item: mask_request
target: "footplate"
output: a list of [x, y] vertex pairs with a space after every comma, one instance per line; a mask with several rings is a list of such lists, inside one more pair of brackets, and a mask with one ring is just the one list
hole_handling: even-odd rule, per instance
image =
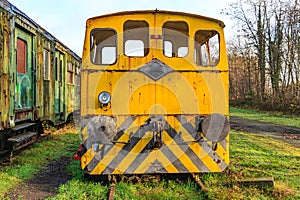
[[17, 150], [22, 148], [26, 146], [35, 142], [36, 140], [38, 135], [37, 132], [27, 132], [27, 133], [15, 136], [8, 139], [9, 142], [13, 142], [13, 150]]

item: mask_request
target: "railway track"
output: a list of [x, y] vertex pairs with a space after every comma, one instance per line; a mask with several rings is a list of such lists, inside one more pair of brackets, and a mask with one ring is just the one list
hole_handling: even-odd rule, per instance
[[[114, 200], [115, 190], [115, 186], [120, 182], [124, 182], [134, 184], [140, 184], [148, 181], [152, 181], [171, 180], [182, 181], [182, 182], [190, 180], [194, 180], [203, 191], [208, 191], [208, 188], [202, 183], [200, 174], [195, 173], [187, 174], [189, 173], [185, 174], [162, 174], [142, 175], [119, 175], [101, 176], [102, 183], [107, 184], [109, 185], [109, 189], [107, 195], [107, 199], [110, 200]], [[103, 180], [103, 177], [107, 177], [105, 178]]]
[[[246, 119], [245, 118], [232, 116], [230, 119], [231, 129], [255, 133], [260, 133], [267, 134], [275, 138], [282, 140], [295, 146], [299, 148], [300, 148], [300, 128], [298, 128], [287, 126], [282, 126], [264, 122]], [[20, 153], [23, 149], [19, 149], [21, 150], [11, 151], [0, 151], [0, 165], [9, 165], [11, 159], [16, 155]], [[41, 135], [37, 140], [37, 142], [41, 141], [41, 140], [47, 136], [48, 135]], [[59, 129], [63, 128], [65, 126], [60, 126]], [[25, 147], [25, 149], [27, 148], [29, 147]]]
[[[246, 119], [245, 118], [232, 116], [230, 119], [231, 129], [255, 133], [259, 133], [268, 134], [273, 137], [282, 140], [295, 146], [299, 148], [300, 148], [300, 128], [298, 128], [287, 126], [282, 126], [264, 122]], [[19, 149], [21, 150], [11, 151], [0, 151], [0, 165], [9, 165], [10, 161], [14, 156], [19, 154], [23, 149]], [[38, 142], [44, 139], [43, 138], [47, 137], [47, 135], [42, 135], [37, 139], [37, 143]], [[59, 126], [61, 127], [56, 127], [62, 129], [65, 126]], [[31, 146], [29, 145], [30, 146], [23, 148], [25, 149]]]
[[[250, 121], [242, 118], [238, 118], [232, 117], [231, 120], [231, 128], [236, 130], [253, 132], [256, 133], [268, 134], [273, 136], [280, 135], [283, 137], [288, 138], [297, 137], [289, 140], [295, 140], [300, 142], [299, 135], [300, 137], [300, 129], [297, 133], [298, 128], [288, 127], [281, 127], [283, 126], [278, 127], [275, 125], [263, 123], [255, 121]], [[202, 184], [201, 179], [198, 174], [191, 174], [187, 175], [179, 174], [179, 176], [172, 176], [171, 174], [167, 176], [165, 175], [151, 175], [145, 176], [147, 175], [133, 176], [115, 176], [110, 178], [106, 178], [103, 182], [108, 185], [107, 198], [113, 200], [115, 197], [115, 189], [117, 185], [120, 181], [125, 182], [136, 183], [138, 184], [147, 181], [152, 181], [171, 180], [169, 179], [176, 180], [185, 181], [189, 179], [195, 181], [199, 186], [202, 190], [206, 191], [205, 185]], [[9, 151], [5, 155], [5, 157], [0, 156], [0, 163], [5, 165], [9, 165], [13, 160], [15, 156], [19, 154], [22, 150], [13, 152], [11, 155]], [[41, 180], [37, 177], [31, 182], [36, 185], [39, 181], [45, 180], [45, 177], [41, 176]], [[65, 167], [66, 162], [58, 161], [55, 165], [59, 165], [61, 169]], [[38, 138], [38, 143], [45, 139], [47, 139], [47, 135]], [[47, 174], [52, 177], [55, 177], [55, 175], [51, 173], [41, 173], [43, 174]], [[53, 165], [50, 165], [46, 171], [52, 169]], [[55, 181], [59, 182], [59, 180], [50, 180], [48, 179], [51, 185], [51, 181]], [[57, 130], [62, 132], [62, 129]], [[30, 146], [29, 146], [25, 148], [30, 148]], [[254, 126], [256, 123], [256, 127]]]
[[[300, 148], [300, 129], [293, 127], [276, 125], [259, 121], [249, 120], [244, 118], [238, 117], [231, 117], [230, 119], [231, 129], [241, 131], [245, 131], [251, 133], [258, 133], [267, 134], [272, 137], [282, 140], [295, 146]], [[157, 175], [155, 176], [148, 176], [146, 179], [145, 176], [130, 176], [132, 177], [121, 176], [123, 181], [138, 183], [153, 179], [159, 180], [166, 179], [173, 179], [172, 175], [167, 176]], [[187, 175], [181, 180], [193, 179], [199, 186], [203, 191], [208, 191], [208, 188], [201, 182], [201, 178], [199, 174], [191, 174]], [[116, 178], [115, 178], [110, 181], [110, 185], [108, 195], [108, 200], [113, 200], [115, 192], [115, 187], [117, 183]]]

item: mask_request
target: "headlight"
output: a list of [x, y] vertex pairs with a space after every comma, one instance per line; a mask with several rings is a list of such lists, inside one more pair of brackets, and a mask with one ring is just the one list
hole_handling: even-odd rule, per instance
[[104, 91], [100, 93], [98, 97], [99, 102], [102, 104], [108, 104], [110, 102], [111, 98], [110, 94], [108, 92]]

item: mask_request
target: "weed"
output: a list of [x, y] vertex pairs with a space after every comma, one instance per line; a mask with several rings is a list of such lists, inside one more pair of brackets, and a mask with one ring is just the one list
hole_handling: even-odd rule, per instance
[[24, 150], [19, 154], [14, 156], [13, 162], [11, 162], [10, 166], [0, 168], [0, 199], [2, 199], [5, 193], [16, 184], [23, 182], [29, 179], [35, 175], [42, 166], [52, 160], [55, 160], [62, 156], [67, 156], [72, 157], [76, 149], [80, 142], [77, 134], [73, 128], [69, 128], [65, 133], [53, 132], [51, 136], [53, 139], [41, 141], [32, 145], [28, 148]]
[[[118, 183], [115, 187], [115, 199], [219, 199], [300, 199], [300, 149], [281, 141], [271, 138], [266, 135], [255, 134], [238, 131], [231, 131], [230, 136], [230, 166], [221, 173], [206, 173], [202, 174], [202, 181], [209, 191], [204, 193], [195, 182], [191, 180], [182, 181], [166, 180], [156, 181], [152, 180], [139, 184], [128, 184], [124, 182]], [[45, 163], [63, 156], [71, 156], [76, 152], [79, 142], [79, 137], [71, 130], [65, 131], [57, 131], [51, 135], [51, 139], [35, 144], [21, 154], [17, 156], [16, 162], [10, 166], [0, 169], [0, 198], [2, 198], [4, 193], [15, 184], [26, 181], [36, 173], [41, 167]], [[94, 182], [86, 181], [83, 177], [83, 172], [79, 165], [78, 161], [71, 161], [67, 168], [73, 178], [58, 189], [58, 195], [48, 199], [106, 199], [108, 194], [109, 186]], [[237, 183], [237, 180], [248, 178], [265, 177], [273, 176], [275, 183], [275, 188], [260, 188], [253, 186], [242, 186]]]

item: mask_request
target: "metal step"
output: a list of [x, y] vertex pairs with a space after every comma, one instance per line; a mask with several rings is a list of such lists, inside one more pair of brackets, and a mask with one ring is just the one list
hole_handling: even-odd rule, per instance
[[35, 142], [37, 138], [37, 132], [27, 132], [27, 133], [15, 136], [8, 139], [9, 142], [13, 142], [13, 150], [17, 150], [22, 148], [26, 146]]
[[11, 129], [16, 132], [17, 131], [24, 129], [27, 129], [28, 128], [36, 125], [36, 123], [23, 123], [25, 124], [21, 124], [16, 126]]
[[55, 126], [61, 126], [65, 124], [65, 121], [61, 120], [60, 121], [56, 121]]

